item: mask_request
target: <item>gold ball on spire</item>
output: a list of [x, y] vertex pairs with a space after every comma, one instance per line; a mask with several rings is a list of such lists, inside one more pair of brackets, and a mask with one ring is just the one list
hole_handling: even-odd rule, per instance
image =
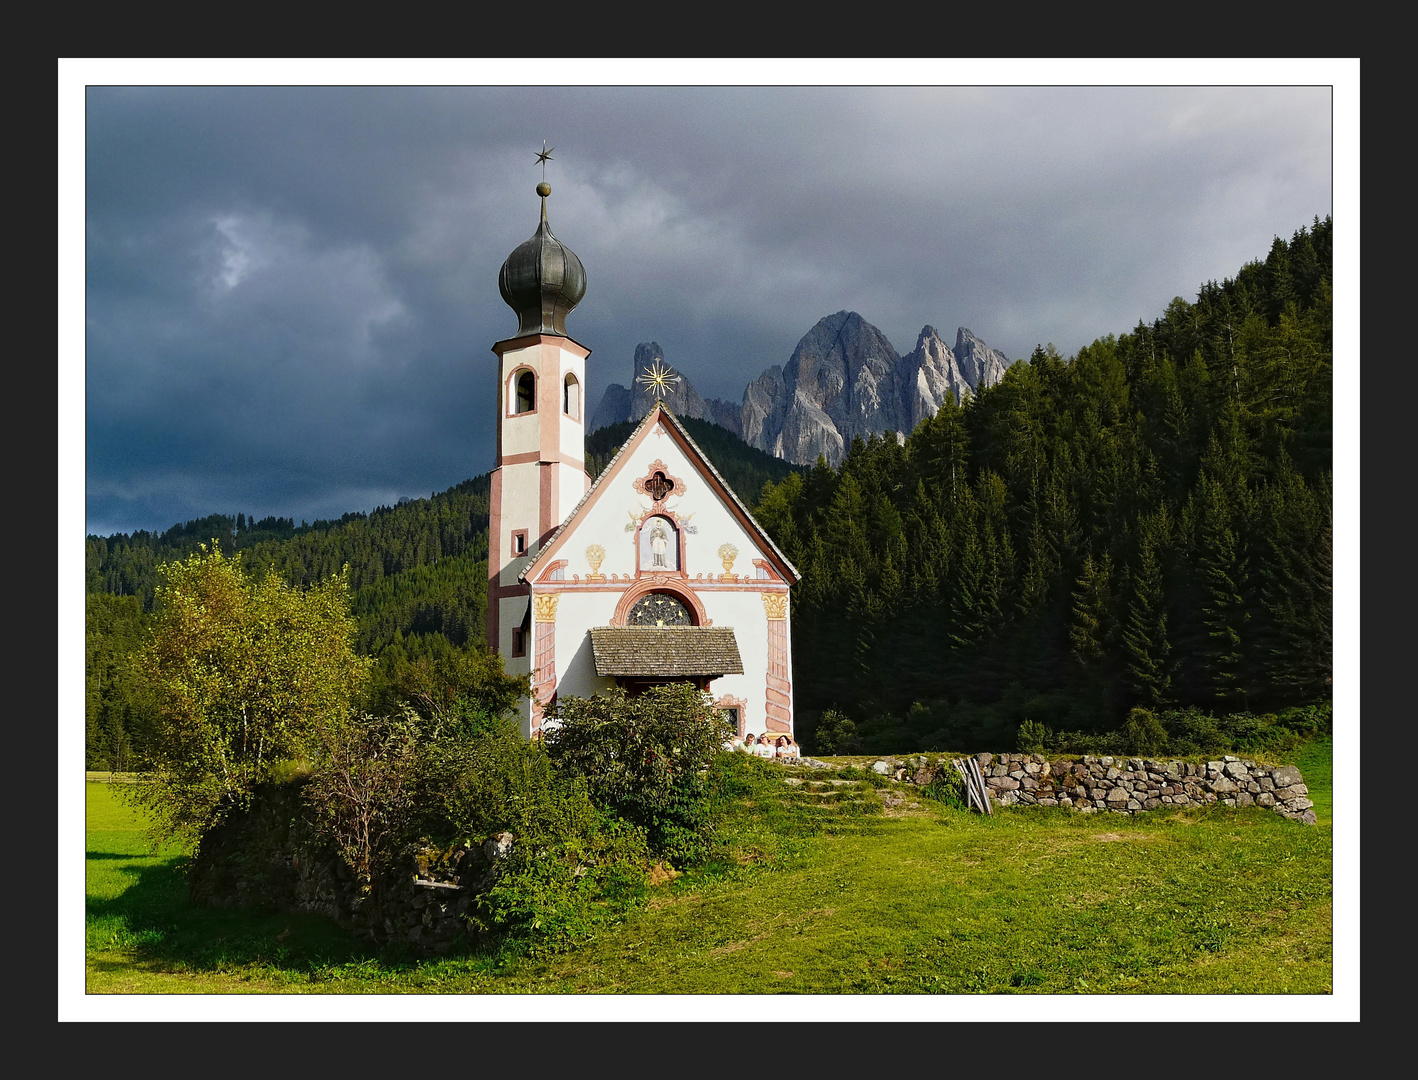
[[543, 181], [536, 186], [536, 193], [540, 196], [544, 198], [550, 195], [551, 191], [550, 185], [547, 182]]

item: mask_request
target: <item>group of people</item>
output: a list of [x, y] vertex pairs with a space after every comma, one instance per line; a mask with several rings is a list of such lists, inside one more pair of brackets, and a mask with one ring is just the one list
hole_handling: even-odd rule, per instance
[[731, 743], [731, 749], [746, 752], [766, 759], [795, 760], [800, 757], [799, 747], [788, 734], [765, 733], [757, 736], [750, 733], [741, 738], [735, 735]]

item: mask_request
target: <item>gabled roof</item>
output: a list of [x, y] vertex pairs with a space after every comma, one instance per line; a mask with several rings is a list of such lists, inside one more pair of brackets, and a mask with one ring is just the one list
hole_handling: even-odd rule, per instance
[[586, 514], [600, 492], [619, 472], [632, 451], [642, 443], [657, 422], [663, 421], [670, 434], [698, 467], [713, 489], [727, 504], [743, 526], [759, 539], [772, 558], [778, 571], [791, 586], [802, 576], [767, 534], [673, 414], [661, 404], [656, 404], [639, 423], [577, 505], [518, 576], [520, 582], [531, 581], [561, 545], [565, 537]]

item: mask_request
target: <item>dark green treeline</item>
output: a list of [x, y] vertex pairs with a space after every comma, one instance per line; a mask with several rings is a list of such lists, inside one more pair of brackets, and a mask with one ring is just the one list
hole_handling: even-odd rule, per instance
[[1049, 345], [1010, 367], [1003, 381], [961, 405], [950, 402], [901, 444], [893, 436], [855, 442], [838, 471], [824, 465], [763, 490], [757, 516], [804, 574], [793, 596], [795, 699], [808, 739], [819, 714], [832, 709], [831, 725], [849, 722], [872, 750], [1010, 745], [1024, 719], [1058, 730], [1098, 731], [1116, 728], [1130, 707], [1194, 707], [1221, 712], [1265, 711], [1329, 697], [1331, 668], [1331, 221], [1327, 218], [1274, 244], [1266, 260], [1249, 264], [1231, 281], [1206, 283], [1192, 304], [1177, 297], [1162, 317], [1119, 337], [1103, 337], [1067, 361]]

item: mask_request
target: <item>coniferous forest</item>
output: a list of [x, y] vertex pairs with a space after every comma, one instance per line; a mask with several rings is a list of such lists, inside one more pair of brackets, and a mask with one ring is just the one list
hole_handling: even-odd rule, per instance
[[[908, 436], [856, 440], [840, 468], [796, 469], [748, 447], [720, 428], [688, 419], [686, 427], [804, 576], [793, 592], [794, 693], [802, 741], [817, 752], [1005, 749], [1022, 731], [1101, 732], [1117, 729], [1133, 708], [1250, 715], [1329, 700], [1331, 679], [1332, 391], [1331, 219], [1276, 239], [1267, 255], [1126, 333], [1099, 338], [1070, 358], [1045, 345], [1009, 368], [1002, 382], [961, 403], [951, 401]], [[486, 611], [488, 475], [427, 498], [297, 527], [292, 519], [217, 515], [157, 532], [87, 537], [87, 766], [120, 769], [140, 765], [150, 710], [137, 657], [163, 564], [215, 539], [256, 575], [271, 571], [304, 586], [348, 567], [361, 651], [379, 659], [373, 694], [388, 695], [410, 663], [480, 647]], [[602, 469], [630, 428], [622, 424], [587, 437], [591, 470]]]

